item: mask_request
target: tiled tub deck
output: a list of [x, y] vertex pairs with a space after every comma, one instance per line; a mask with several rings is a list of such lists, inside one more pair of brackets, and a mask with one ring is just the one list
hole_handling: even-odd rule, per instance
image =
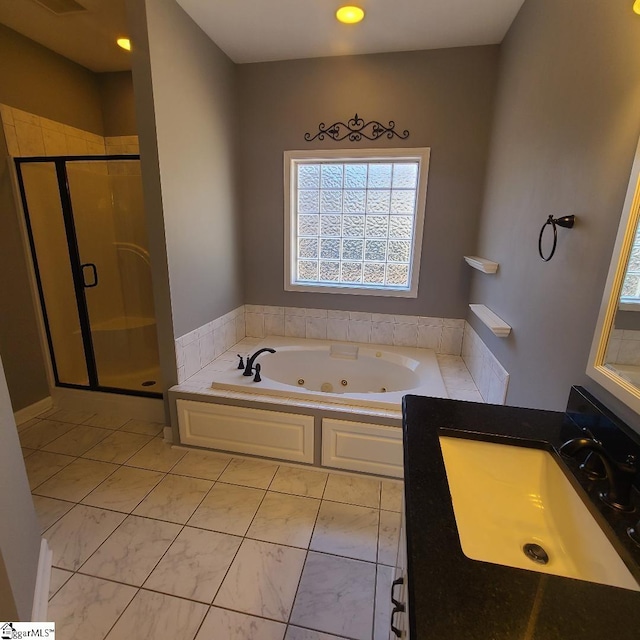
[[[192, 446], [314, 465], [320, 467], [368, 473], [390, 477], [402, 478], [401, 406], [399, 400], [396, 407], [345, 405], [345, 397], [332, 394], [319, 394], [313, 399], [307, 391], [297, 398], [295, 388], [278, 390], [275, 396], [259, 383], [249, 383], [248, 391], [233, 383], [230, 388], [212, 387], [212, 381], [243, 379], [237, 369], [238, 354], [254, 353], [258, 345], [272, 344], [278, 348], [283, 338], [261, 340], [245, 338], [189, 379], [171, 388], [169, 395], [174, 427], [174, 441]], [[439, 368], [443, 383], [428, 383], [440, 394], [446, 392], [451, 398], [483, 402], [461, 356], [432, 355], [432, 366]], [[263, 368], [268, 376], [268, 354], [264, 354]], [[361, 394], [355, 402], [364, 402], [365, 396]], [[316, 340], [310, 347], [323, 347]], [[386, 397], [379, 393], [373, 395], [380, 399]]]

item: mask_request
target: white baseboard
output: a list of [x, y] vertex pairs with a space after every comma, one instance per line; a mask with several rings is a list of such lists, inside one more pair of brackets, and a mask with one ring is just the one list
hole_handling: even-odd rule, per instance
[[48, 545], [47, 540], [43, 538], [41, 543], [34, 595], [31, 619], [34, 622], [46, 622], [48, 613], [48, 604], [52, 562], [52, 552]]
[[22, 424], [36, 417], [42, 413], [49, 410], [53, 405], [53, 400], [51, 397], [47, 397], [35, 403], [17, 411], [14, 414], [16, 425]]

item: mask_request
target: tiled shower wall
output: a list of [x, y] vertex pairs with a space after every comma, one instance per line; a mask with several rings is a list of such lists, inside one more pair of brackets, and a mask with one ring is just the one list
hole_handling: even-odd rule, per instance
[[105, 137], [8, 106], [0, 103], [0, 112], [9, 154], [14, 157], [72, 155], [139, 154], [138, 136]]
[[4, 105], [0, 105], [4, 131], [7, 143], [9, 154], [14, 157], [27, 156], [39, 156], [105, 154], [105, 142], [102, 136], [73, 127], [17, 109]]

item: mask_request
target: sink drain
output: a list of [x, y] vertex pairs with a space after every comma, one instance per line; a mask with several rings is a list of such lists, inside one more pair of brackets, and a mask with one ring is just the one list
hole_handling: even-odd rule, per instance
[[523, 551], [528, 558], [534, 562], [539, 564], [546, 565], [549, 561], [549, 557], [543, 547], [535, 543], [528, 543], [523, 546]]

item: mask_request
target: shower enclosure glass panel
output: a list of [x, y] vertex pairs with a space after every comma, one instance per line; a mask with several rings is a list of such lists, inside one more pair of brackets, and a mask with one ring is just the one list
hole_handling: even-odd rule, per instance
[[48, 333], [49, 346], [55, 357], [52, 362], [59, 382], [74, 385], [88, 385], [89, 381], [73, 276], [61, 203], [56, 168], [53, 163], [34, 163], [22, 165], [22, 177], [24, 188], [24, 196], [29, 213], [28, 220], [33, 253]]
[[151, 275], [143, 205], [140, 161], [136, 160], [112, 160], [108, 162], [89, 162], [73, 161], [67, 163], [68, 182], [80, 258], [82, 264], [86, 298], [98, 379], [102, 386], [136, 390], [160, 390], [157, 339], [151, 284]]
[[84, 156], [82, 157], [16, 159], [19, 180], [56, 381], [61, 386], [74, 386], [140, 395], [160, 395], [161, 389], [157, 337], [143, 203], [140, 164], [138, 156]]

